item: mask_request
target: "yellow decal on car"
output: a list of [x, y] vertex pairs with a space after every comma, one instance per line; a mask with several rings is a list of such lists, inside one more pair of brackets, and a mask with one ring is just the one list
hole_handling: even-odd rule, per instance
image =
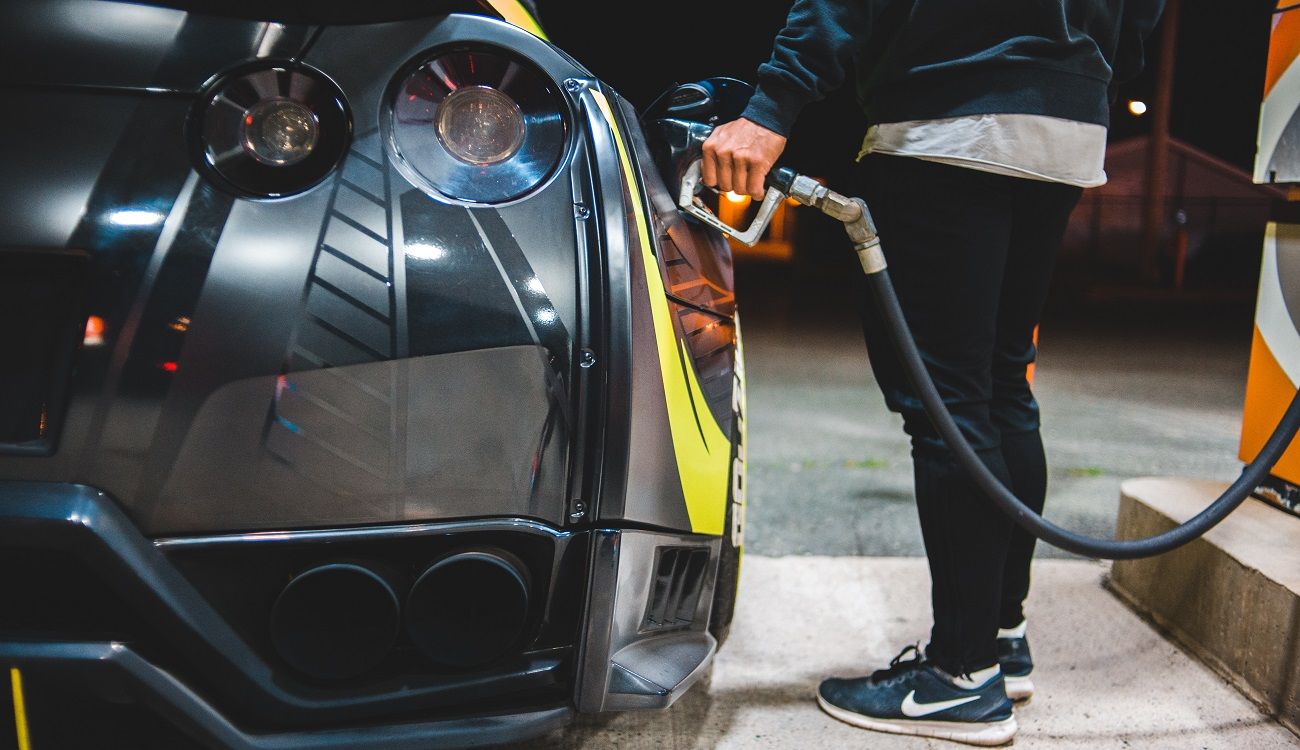
[[22, 677], [20, 670], [14, 666], [10, 671], [13, 711], [16, 730], [18, 750], [30, 750], [31, 747]]
[[518, 0], [487, 0], [488, 4], [509, 23], [525, 30], [544, 40], [549, 41], [545, 33], [536, 19], [528, 9]]
[[724, 533], [730, 467], [732, 462], [730, 441], [714, 419], [698, 382], [685, 342], [679, 341], [675, 335], [665, 290], [650, 243], [650, 228], [628, 149], [608, 101], [602, 92], [593, 89], [592, 93], [610, 127], [617, 147], [625, 185], [629, 191], [646, 279], [669, 422], [677, 465], [692, 532], [719, 536]]

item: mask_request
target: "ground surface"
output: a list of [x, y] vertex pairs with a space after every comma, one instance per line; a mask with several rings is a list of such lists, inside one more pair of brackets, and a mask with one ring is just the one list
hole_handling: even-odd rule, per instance
[[[625, 714], [585, 721], [551, 737], [521, 746], [515, 750], [559, 750], [563, 748], [615, 748], [619, 750], [794, 749], [868, 748], [908, 750], [960, 748], [952, 743], [866, 732], [824, 716], [811, 697], [824, 676], [859, 674], [884, 664], [902, 645], [922, 638], [927, 628], [928, 578], [923, 559], [915, 558], [787, 557], [747, 556], [741, 584], [741, 604], [728, 645], [721, 651], [708, 690], [695, 689], [668, 712]], [[1030, 606], [1031, 640], [1036, 657], [1038, 696], [1016, 710], [1021, 728], [1014, 747], [1060, 750], [1108, 750], [1112, 748], [1239, 750], [1300, 747], [1295, 736], [1262, 715], [1235, 690], [1159, 636], [1101, 587], [1102, 564], [1075, 560], [1045, 560], [1037, 563], [1035, 595]]]

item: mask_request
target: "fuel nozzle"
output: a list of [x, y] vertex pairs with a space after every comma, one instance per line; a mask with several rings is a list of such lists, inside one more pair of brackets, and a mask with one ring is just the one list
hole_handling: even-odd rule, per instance
[[767, 192], [750, 226], [742, 231], [727, 225], [715, 216], [696, 196], [700, 190], [701, 160], [696, 159], [683, 176], [677, 204], [684, 211], [748, 245], [753, 245], [762, 234], [781, 200], [788, 196], [803, 205], [812, 207], [843, 223], [864, 270], [868, 275], [878, 273], [887, 267], [874, 223], [866, 204], [860, 198], [850, 198], [827, 188], [812, 178], [797, 173], [786, 167], [777, 167], [770, 171], [765, 181]]
[[744, 229], [730, 226], [713, 213], [699, 196], [703, 190], [701, 149], [712, 130], [712, 125], [667, 117], [654, 120], [652, 129], [660, 146], [657, 158], [667, 181], [678, 180], [677, 206], [685, 213], [713, 227], [739, 242], [751, 246], [758, 242], [782, 201], [788, 196], [800, 204], [812, 207], [843, 223], [865, 272], [869, 275], [885, 270], [886, 264], [875, 226], [869, 211], [861, 199], [846, 197], [787, 167], [774, 167], [765, 178], [766, 192], [749, 226]]
[[843, 223], [865, 273], [871, 275], [883, 271], [887, 266], [873, 219], [864, 201], [859, 198], [851, 198], [831, 190], [810, 177], [797, 174], [787, 168], [778, 168], [768, 177], [768, 183], [802, 205], [812, 207]]

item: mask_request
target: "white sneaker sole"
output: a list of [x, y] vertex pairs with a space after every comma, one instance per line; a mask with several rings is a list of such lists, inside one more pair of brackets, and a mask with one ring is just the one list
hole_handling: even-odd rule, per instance
[[818, 695], [818, 703], [822, 710], [835, 719], [862, 728], [889, 733], [936, 738], [982, 746], [995, 746], [1005, 744], [1013, 739], [1019, 729], [1014, 716], [1002, 721], [986, 723], [965, 723], [942, 721], [926, 721], [903, 719], [884, 719], [865, 716], [833, 705]]
[[1005, 687], [1008, 697], [1014, 701], [1026, 700], [1032, 697], [1034, 693], [1034, 686], [1032, 680], [1027, 676], [1017, 677], [1005, 676]]

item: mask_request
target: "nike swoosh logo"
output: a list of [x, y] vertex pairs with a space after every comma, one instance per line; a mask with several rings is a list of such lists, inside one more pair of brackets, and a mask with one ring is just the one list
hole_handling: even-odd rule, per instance
[[912, 718], [919, 718], [962, 705], [980, 699], [979, 695], [956, 699], [929, 703], [920, 703], [915, 700], [915, 692], [913, 689], [904, 699], [901, 706], [902, 713], [906, 716]]

